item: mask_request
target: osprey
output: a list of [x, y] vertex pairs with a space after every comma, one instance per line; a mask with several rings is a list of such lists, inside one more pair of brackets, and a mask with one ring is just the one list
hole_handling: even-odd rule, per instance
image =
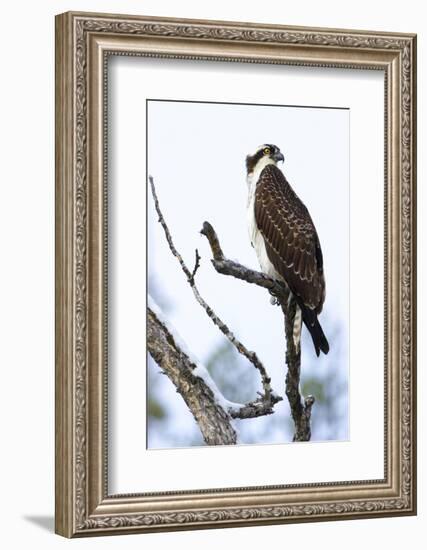
[[247, 208], [249, 235], [256, 252], [261, 269], [267, 275], [287, 285], [297, 304], [293, 333], [295, 344], [298, 348], [300, 344], [302, 320], [310, 332], [317, 356], [322, 352], [328, 354], [329, 345], [318, 320], [325, 298], [325, 284], [322, 251], [316, 230], [308, 210], [296, 194], [277, 165], [279, 161], [284, 162], [284, 157], [279, 148], [271, 144], [264, 144], [257, 149], [254, 154], [246, 157], [248, 192], [248, 201]]

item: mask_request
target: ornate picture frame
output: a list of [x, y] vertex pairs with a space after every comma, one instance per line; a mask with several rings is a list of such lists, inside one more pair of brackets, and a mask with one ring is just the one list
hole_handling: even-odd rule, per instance
[[[68, 537], [299, 522], [407, 515], [416, 514], [416, 36], [411, 34], [324, 29], [232, 22], [187, 20], [70, 12], [56, 16], [56, 507], [55, 511], [56, 533]], [[109, 56], [134, 56], [253, 63], [266, 63], [325, 68], [369, 69], [384, 71], [385, 263], [385, 337], [384, 478], [363, 480], [205, 490], [118, 494], [108, 493], [108, 431], [106, 307], [106, 248], [107, 108], [108, 84], [107, 61]]]

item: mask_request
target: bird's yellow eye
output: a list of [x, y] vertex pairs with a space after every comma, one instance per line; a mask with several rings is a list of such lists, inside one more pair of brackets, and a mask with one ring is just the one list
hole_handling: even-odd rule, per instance
[[269, 155], [271, 151], [270, 148], [266, 147], [263, 151], [264, 155]]

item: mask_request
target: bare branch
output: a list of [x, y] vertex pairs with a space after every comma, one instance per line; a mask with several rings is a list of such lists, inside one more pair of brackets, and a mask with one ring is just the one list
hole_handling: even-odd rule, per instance
[[227, 408], [228, 412], [232, 418], [239, 419], [249, 419], [269, 415], [274, 413], [274, 405], [278, 402], [284, 399], [280, 396], [274, 394], [272, 401], [267, 401], [263, 395], [261, 394], [260, 398], [248, 403], [236, 406], [231, 406]]
[[301, 350], [295, 348], [293, 337], [293, 330], [296, 308], [296, 304], [286, 286], [260, 272], [255, 271], [225, 257], [215, 231], [209, 222], [204, 221], [201, 233], [208, 238], [213, 257], [212, 264], [218, 273], [231, 276], [266, 289], [271, 293], [281, 306], [285, 319], [285, 331], [287, 348], [286, 355], [286, 361], [288, 369], [286, 377], [286, 393], [295, 427], [293, 441], [309, 441], [311, 437], [310, 421], [311, 417], [311, 410], [315, 400], [311, 395], [303, 399], [300, 392]]
[[213, 391], [202, 378], [193, 373], [197, 367], [179, 346], [174, 337], [165, 325], [151, 308], [148, 308], [147, 325], [148, 339], [148, 351], [155, 361], [176, 387], [192, 413], [202, 433], [205, 442], [209, 445], [229, 445], [237, 443], [237, 435], [231, 423], [231, 416], [216, 400]]
[[285, 320], [285, 332], [287, 345], [286, 356], [286, 361], [288, 369], [286, 376], [286, 395], [288, 399], [295, 428], [294, 431], [293, 441], [309, 441], [311, 437], [311, 427], [310, 423], [312, 407], [315, 401], [314, 397], [310, 395], [303, 400], [300, 390], [301, 356], [301, 346], [296, 347], [294, 341], [293, 334], [294, 320], [296, 312], [296, 303], [294, 299], [290, 299], [285, 306], [281, 304]]
[[191, 275], [191, 279], [194, 284], [194, 279], [198, 269], [199, 269], [200, 265], [200, 260], [201, 258], [199, 254], [198, 249], [196, 249], [195, 252], [195, 265]]
[[182, 257], [178, 252], [175, 247], [170, 232], [162, 214], [156, 192], [153, 178], [149, 175], [149, 180], [156, 211], [158, 215], [158, 220], [161, 225], [163, 229], [170, 249], [172, 253], [178, 260], [182, 269], [187, 277], [189, 283], [194, 289], [194, 280], [191, 273], [187, 267]]
[[196, 249], [196, 260], [193, 272], [190, 272], [182, 257], [174, 245], [172, 237], [161, 210], [155, 187], [153, 178], [149, 175], [149, 180], [156, 210], [158, 215], [158, 219], [163, 229], [170, 249], [172, 253], [177, 259], [184, 273], [197, 301], [205, 311], [208, 316], [212, 321], [242, 355], [245, 356], [260, 373], [263, 391], [260, 398], [252, 402], [234, 407], [230, 407], [230, 415], [234, 418], [249, 418], [274, 413], [273, 408], [275, 404], [283, 399], [273, 391], [271, 387], [271, 379], [262, 363], [255, 352], [248, 350], [235, 336], [226, 324], [220, 319], [209, 305], [205, 301], [200, 294], [195, 282], [195, 275], [200, 263], [200, 257]]
[[207, 237], [210, 245], [213, 257], [213, 261], [218, 262], [225, 260], [225, 258], [217, 236], [215, 231], [212, 226], [209, 222], [205, 221], [202, 228], [201, 233], [202, 234]]
[[267, 289], [272, 295], [278, 299], [280, 303], [287, 303], [289, 296], [289, 290], [285, 285], [273, 279], [262, 273], [246, 267], [241, 264], [226, 258], [223, 253], [217, 236], [215, 231], [210, 223], [205, 221], [201, 230], [201, 234], [207, 237], [210, 245], [213, 256], [212, 263], [218, 273], [234, 277]]

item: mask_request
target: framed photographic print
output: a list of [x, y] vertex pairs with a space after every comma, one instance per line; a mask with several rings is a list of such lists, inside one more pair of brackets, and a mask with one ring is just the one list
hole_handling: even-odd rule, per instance
[[416, 35], [68, 12], [56, 19], [56, 532], [66, 537], [416, 514], [416, 276], [415, 189]]

